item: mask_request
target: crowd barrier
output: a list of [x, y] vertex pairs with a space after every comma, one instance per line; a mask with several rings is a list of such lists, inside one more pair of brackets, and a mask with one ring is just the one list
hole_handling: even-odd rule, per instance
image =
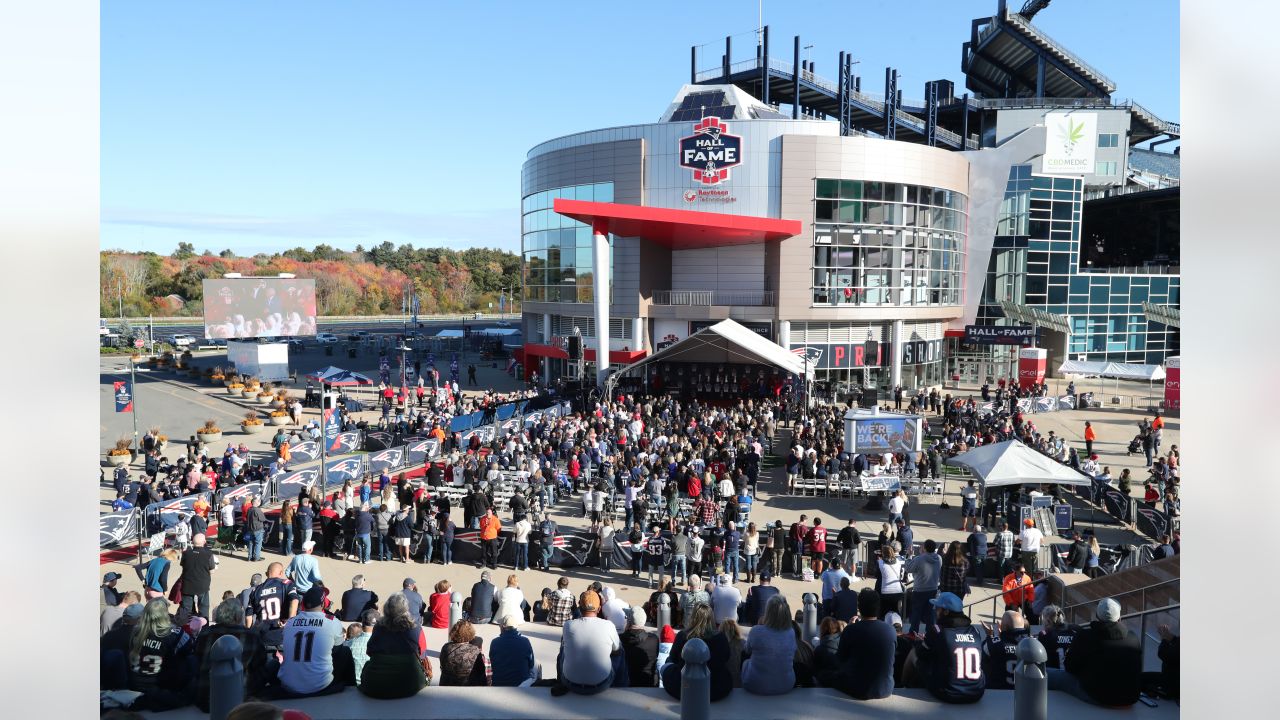
[[[1052, 412], [1077, 409], [1077, 398], [1073, 395], [1061, 395], [1030, 398], [1020, 398], [1017, 403], [1018, 408], [1025, 414]], [[995, 410], [995, 401], [984, 401], [977, 404], [977, 414], [981, 417], [993, 414]], [[1086, 404], [1092, 401], [1092, 393], [1084, 393], [1079, 396]], [[1001, 407], [1007, 409], [1007, 402], [1002, 402]]]

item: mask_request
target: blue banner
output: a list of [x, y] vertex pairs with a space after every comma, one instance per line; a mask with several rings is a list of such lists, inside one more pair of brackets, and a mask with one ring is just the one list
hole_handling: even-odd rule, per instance
[[312, 462], [318, 460], [320, 456], [320, 446], [318, 442], [309, 440], [298, 443], [296, 446], [291, 445], [290, 450], [292, 461], [294, 463], [303, 463]]
[[276, 494], [281, 500], [296, 499], [301, 491], [308, 490], [320, 480], [320, 467], [313, 467], [287, 473], [277, 478], [276, 483]]
[[139, 511], [138, 507], [127, 510], [99, 515], [100, 544], [101, 548], [120, 544], [137, 538]]
[[368, 455], [367, 458], [370, 473], [378, 474], [385, 470], [390, 470], [397, 469], [403, 466], [405, 454], [403, 447], [385, 449]]
[[859, 419], [855, 421], [855, 439], [854, 450], [858, 453], [884, 453], [911, 450], [916, 450], [916, 428], [914, 419], [898, 418], [888, 418], [884, 419]]
[[335, 434], [332, 438], [327, 449], [327, 454], [332, 455], [337, 455], [355, 452], [360, 449], [360, 432], [344, 432]]
[[408, 464], [413, 465], [424, 463], [428, 460], [436, 457], [439, 453], [439, 441], [433, 438], [419, 438], [411, 441], [406, 445], [407, 460]]
[[113, 389], [115, 400], [115, 411], [118, 413], [124, 413], [133, 412], [133, 391], [131, 381], [127, 380], [113, 382]]
[[363, 470], [363, 459], [361, 455], [352, 457], [335, 459], [325, 463], [325, 489], [341, 484], [348, 480], [358, 480]]

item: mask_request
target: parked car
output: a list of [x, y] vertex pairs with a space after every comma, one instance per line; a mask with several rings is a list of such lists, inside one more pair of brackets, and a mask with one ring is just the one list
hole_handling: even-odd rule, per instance
[[195, 335], [179, 333], [171, 336], [169, 342], [176, 348], [184, 348], [193, 344], [196, 340]]
[[292, 338], [287, 341], [288, 347], [290, 351], [302, 351], [305, 347], [304, 342], [300, 339], [296, 338]]
[[339, 341], [338, 337], [333, 333], [321, 332], [316, 335], [316, 342], [322, 345], [333, 344], [337, 344]]

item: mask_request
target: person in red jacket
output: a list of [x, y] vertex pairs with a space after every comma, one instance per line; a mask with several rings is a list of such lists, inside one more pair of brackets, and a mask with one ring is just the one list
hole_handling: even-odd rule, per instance
[[430, 627], [440, 629], [445, 629], [449, 628], [451, 597], [451, 585], [448, 580], [440, 580], [434, 587], [435, 592], [429, 597], [429, 609], [431, 617]]
[[805, 537], [806, 545], [809, 552], [815, 578], [821, 574], [825, 568], [825, 559], [827, 530], [823, 525], [820, 517], [815, 517], [813, 527], [808, 530]]

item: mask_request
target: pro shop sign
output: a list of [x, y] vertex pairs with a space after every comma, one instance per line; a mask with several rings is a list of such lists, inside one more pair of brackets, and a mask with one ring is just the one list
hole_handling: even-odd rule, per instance
[[728, 133], [728, 125], [715, 115], [704, 118], [695, 125], [692, 135], [681, 138], [679, 142], [681, 166], [692, 171], [694, 181], [706, 185], [717, 185], [729, 179], [730, 169], [740, 164], [742, 157], [742, 137]]

